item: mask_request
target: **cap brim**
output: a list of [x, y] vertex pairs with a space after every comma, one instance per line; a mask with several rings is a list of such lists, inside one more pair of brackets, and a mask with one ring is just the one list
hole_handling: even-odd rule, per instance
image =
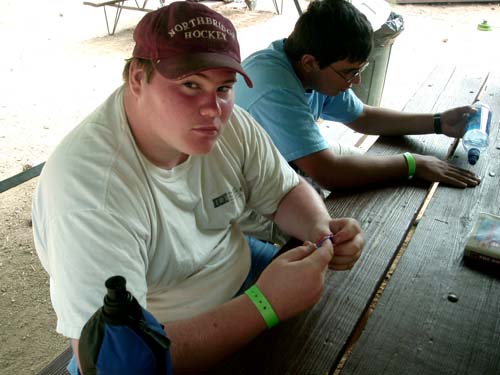
[[181, 79], [187, 76], [195, 74], [206, 70], [213, 69], [227, 68], [241, 74], [244, 78], [247, 85], [252, 88], [254, 84], [238, 62], [232, 58], [228, 56], [215, 53], [195, 53], [184, 56], [175, 56], [155, 62], [155, 67], [160, 74], [169, 79]]

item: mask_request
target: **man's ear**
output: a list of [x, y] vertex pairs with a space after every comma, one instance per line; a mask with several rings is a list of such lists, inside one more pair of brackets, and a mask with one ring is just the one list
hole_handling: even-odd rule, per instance
[[132, 93], [136, 96], [140, 94], [141, 86], [143, 79], [145, 79], [145, 74], [144, 69], [136, 62], [138, 61], [132, 61], [129, 67], [129, 75], [128, 84]]
[[303, 55], [300, 61], [302, 66], [304, 70], [308, 73], [314, 72], [320, 70], [319, 65], [315, 57], [309, 54], [304, 54], [306, 55]]

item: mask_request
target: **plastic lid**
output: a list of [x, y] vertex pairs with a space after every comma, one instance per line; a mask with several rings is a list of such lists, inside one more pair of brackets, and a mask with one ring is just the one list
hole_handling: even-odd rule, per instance
[[476, 148], [471, 148], [468, 152], [468, 160], [469, 164], [474, 165], [476, 164], [479, 158], [480, 154], [480, 150]]
[[487, 20], [483, 20], [483, 22], [477, 25], [478, 30], [485, 31], [491, 31], [492, 29], [492, 27], [488, 24]]
[[379, 30], [389, 17], [391, 13], [391, 8], [389, 4], [384, 0], [352, 0], [351, 2], [354, 7], [366, 16], [372, 27], [373, 31]]

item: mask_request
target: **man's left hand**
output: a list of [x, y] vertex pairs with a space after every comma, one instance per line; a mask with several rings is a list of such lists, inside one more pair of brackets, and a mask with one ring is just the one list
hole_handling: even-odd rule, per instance
[[442, 112], [441, 117], [441, 122], [443, 134], [452, 137], [457, 138], [461, 138], [465, 131], [465, 127], [469, 117], [469, 114], [475, 111], [472, 106], [464, 106], [455, 108]]
[[364, 236], [359, 224], [355, 219], [349, 218], [341, 218], [337, 219], [332, 219], [330, 223], [330, 228], [334, 236], [334, 255], [329, 264], [329, 268], [335, 270], [346, 270], [352, 268], [361, 255], [362, 250], [364, 246]]

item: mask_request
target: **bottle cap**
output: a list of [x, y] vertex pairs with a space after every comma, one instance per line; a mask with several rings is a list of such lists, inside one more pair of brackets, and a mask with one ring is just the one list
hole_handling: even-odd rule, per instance
[[476, 148], [471, 148], [468, 152], [468, 160], [469, 164], [474, 165], [476, 164], [479, 158], [480, 154], [480, 150]]
[[116, 301], [127, 299], [126, 280], [123, 276], [116, 275], [106, 280], [105, 285], [107, 289], [107, 295], [111, 300]]
[[483, 22], [482, 22], [477, 25], [477, 29], [483, 31], [491, 31], [492, 29], [492, 27], [488, 24], [487, 20], [483, 20]]
[[130, 293], [126, 290], [126, 279], [122, 276], [113, 276], [106, 280], [105, 285], [107, 289], [107, 293], [104, 298], [103, 313], [109, 321], [116, 325], [125, 324], [129, 316], [134, 317], [140, 317], [142, 314], [141, 309], [137, 302]]

